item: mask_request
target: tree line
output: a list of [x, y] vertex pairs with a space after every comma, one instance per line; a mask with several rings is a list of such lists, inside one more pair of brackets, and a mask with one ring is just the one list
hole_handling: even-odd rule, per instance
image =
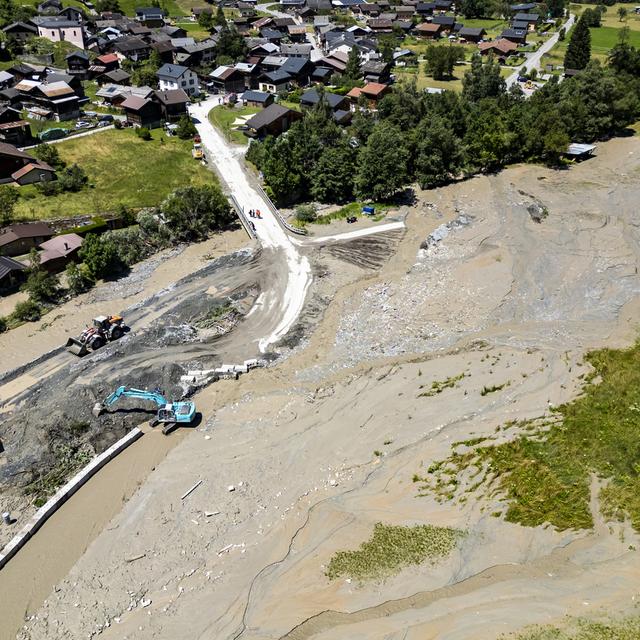
[[60, 278], [42, 268], [38, 253], [35, 249], [31, 252], [27, 280], [22, 289], [30, 295], [27, 300], [17, 304], [13, 313], [7, 317], [0, 317], [0, 332], [23, 322], [39, 320], [44, 311], [69, 296], [75, 296], [91, 288], [98, 279], [113, 278], [127, 273], [129, 267], [158, 251], [181, 243], [204, 240], [211, 231], [225, 228], [236, 219], [225, 196], [217, 185], [183, 187], [176, 190], [165, 199], [158, 208], [146, 209], [135, 215], [123, 206], [119, 213], [121, 218], [132, 226], [95, 235], [91, 233], [87, 235], [79, 252], [80, 264], [68, 263], [65, 275], [66, 286], [62, 286]]
[[417, 181], [423, 189], [437, 186], [463, 175], [495, 171], [514, 162], [540, 162], [557, 166], [570, 141], [591, 142], [620, 132], [640, 116], [640, 53], [623, 39], [612, 51], [608, 65], [592, 62], [579, 74], [560, 83], [555, 77], [527, 99], [518, 85], [507, 89], [498, 64], [490, 58], [485, 62], [476, 54], [463, 80], [463, 90], [460, 94], [449, 91], [438, 94], [419, 93], [414, 84], [399, 85], [379, 102], [377, 113], [357, 110], [349, 128], [343, 129], [335, 123], [324, 99], [283, 135], [251, 143], [246, 157], [262, 172], [270, 194], [280, 205], [311, 199], [326, 203], [344, 203], [353, 199], [382, 200], [390, 198], [409, 183]]

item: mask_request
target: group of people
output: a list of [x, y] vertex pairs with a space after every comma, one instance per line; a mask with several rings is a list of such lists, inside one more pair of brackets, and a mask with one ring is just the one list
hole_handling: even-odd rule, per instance
[[261, 219], [261, 214], [260, 210], [254, 210], [252, 209], [248, 211], [250, 217], [255, 218]]

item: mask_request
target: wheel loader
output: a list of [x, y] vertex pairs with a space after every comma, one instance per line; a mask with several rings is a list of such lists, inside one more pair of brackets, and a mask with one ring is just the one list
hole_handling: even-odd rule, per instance
[[68, 351], [80, 357], [87, 355], [91, 351], [95, 351], [104, 346], [107, 342], [116, 340], [120, 338], [128, 328], [121, 316], [111, 315], [109, 316], [99, 316], [93, 319], [93, 324], [82, 332], [78, 338], [68, 338], [66, 345]]

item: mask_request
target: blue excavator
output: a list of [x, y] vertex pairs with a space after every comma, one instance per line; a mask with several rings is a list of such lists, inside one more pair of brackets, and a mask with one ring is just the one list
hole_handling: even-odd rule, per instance
[[190, 424], [194, 421], [196, 413], [195, 404], [191, 401], [169, 402], [158, 388], [151, 391], [120, 386], [101, 403], [96, 403], [93, 408], [93, 415], [98, 417], [107, 409], [117, 403], [120, 398], [134, 398], [154, 402], [158, 408], [157, 416], [152, 426], [159, 423], [163, 424], [163, 434], [167, 434], [176, 426], [182, 424]]

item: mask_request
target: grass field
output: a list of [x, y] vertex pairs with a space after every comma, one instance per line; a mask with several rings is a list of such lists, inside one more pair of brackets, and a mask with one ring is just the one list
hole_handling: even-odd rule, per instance
[[123, 130], [109, 130], [83, 137], [62, 142], [57, 145], [60, 155], [68, 164], [77, 163], [85, 170], [92, 185], [77, 193], [69, 193], [48, 197], [41, 195], [34, 186], [20, 187], [21, 197], [16, 208], [16, 216], [26, 219], [36, 219], [66, 217], [82, 214], [93, 214], [114, 211], [120, 202], [135, 209], [156, 205], [176, 188], [192, 184], [204, 184], [214, 180], [213, 174], [190, 157], [191, 142], [167, 136], [160, 130], [152, 131], [153, 140], [146, 142], [139, 139], [131, 129]]
[[174, 24], [179, 27], [183, 29], [187, 32], [188, 36], [199, 40], [208, 38], [210, 34], [207, 30], [203, 29], [197, 22], [187, 21], [182, 21], [175, 21]]
[[[469, 65], [461, 64], [455, 66], [453, 79], [449, 80], [435, 80], [425, 73], [425, 67], [424, 63], [420, 63], [418, 69], [408, 70], [408, 71], [397, 68], [394, 71], [399, 82], [408, 82], [415, 78], [418, 90], [423, 90], [429, 88], [433, 88], [456, 91], [458, 92], [462, 91], [462, 79], [466, 71], [470, 69]], [[513, 69], [501, 67], [501, 76], [506, 77], [512, 73]]]
[[212, 124], [222, 131], [227, 139], [237, 144], [246, 144], [248, 139], [242, 132], [233, 128], [233, 122], [241, 116], [253, 115], [259, 111], [259, 108], [251, 107], [230, 108], [226, 106], [218, 106], [211, 110], [209, 114], [209, 118]]
[[589, 503], [591, 476], [595, 475], [607, 481], [599, 496], [601, 510], [605, 517], [612, 520], [628, 519], [636, 531], [640, 531], [640, 477], [638, 433], [640, 429], [640, 342], [631, 348], [626, 350], [604, 349], [587, 354], [586, 360], [593, 366], [594, 373], [586, 378], [582, 395], [574, 401], [558, 407], [552, 420], [512, 423], [504, 426], [504, 430], [517, 429], [508, 441], [498, 444], [484, 443], [468, 452], [454, 453], [447, 460], [432, 465], [425, 478], [413, 478], [418, 482], [425, 482], [425, 487], [446, 498], [458, 495], [463, 491], [457, 485], [461, 478], [460, 472], [474, 470], [473, 483], [467, 491], [474, 491], [490, 482], [492, 495], [503, 496], [505, 509], [494, 514], [525, 526], [538, 526], [549, 523], [560, 530], [592, 528], [593, 524]]
[[538, 626], [514, 635], [500, 636], [499, 640], [637, 640], [640, 636], [640, 618], [636, 616], [615, 620], [606, 619], [601, 621], [597, 621], [585, 619], [565, 620], [561, 626], [550, 625]]
[[[623, 3], [617, 3], [610, 7], [606, 7], [607, 10], [602, 19], [602, 26], [607, 27], [620, 28], [627, 25], [632, 30], [636, 30], [640, 31], [640, 15], [636, 15], [633, 10], [637, 4]], [[578, 16], [587, 8], [592, 7], [593, 9], [594, 5], [582, 4], [573, 4], [572, 2], [570, 11]], [[617, 10], [621, 7], [627, 9], [628, 13], [625, 21], [620, 21]]]
[[[181, 16], [190, 15], [191, 11], [190, 6], [197, 6], [197, 4], [188, 3], [183, 1], [179, 3], [175, 0], [161, 0], [160, 3], [161, 6], [169, 16]], [[138, 0], [119, 0], [120, 7], [124, 14], [128, 16], [135, 16], [135, 8], [142, 6]]]
[[358, 550], [337, 552], [330, 560], [326, 574], [331, 579], [346, 576], [361, 581], [369, 579], [380, 579], [396, 573], [404, 567], [423, 563], [428, 560], [432, 562], [450, 554], [464, 534], [462, 530], [428, 525], [406, 526], [391, 526], [376, 522], [371, 539], [363, 543]]

